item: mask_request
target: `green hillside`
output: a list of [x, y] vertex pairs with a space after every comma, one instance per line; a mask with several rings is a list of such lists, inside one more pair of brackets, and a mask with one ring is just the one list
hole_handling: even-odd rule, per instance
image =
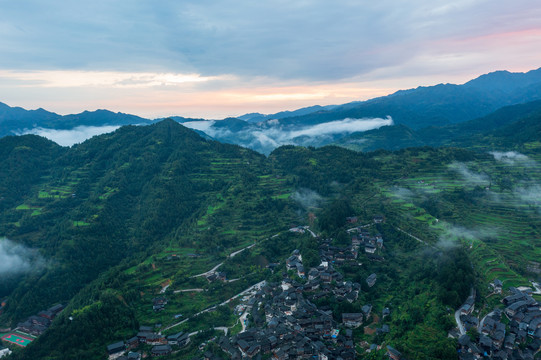
[[[0, 138], [0, 167], [9, 170], [0, 174], [0, 235], [37, 252], [42, 260], [34, 271], [9, 276], [0, 296], [6, 299], [0, 325], [13, 326], [27, 317], [60, 302], [68, 305], [46, 332], [24, 349], [15, 349], [14, 359], [106, 359], [106, 345], [135, 336], [140, 325], [157, 325], [165, 333], [201, 331], [185, 349], [164, 358], [187, 359], [202, 355], [198, 345], [218, 334], [213, 327], [227, 327], [234, 334], [242, 329], [234, 309], [240, 300], [236, 295], [262, 280], [281, 282], [287, 256], [295, 249], [300, 249], [307, 263], [318, 264], [318, 243], [308, 233], [298, 234], [287, 231], [294, 226], [309, 225], [316, 233], [338, 245], [348, 243], [346, 217], [354, 215], [374, 233], [379, 232], [386, 238], [381, 260], [360, 253], [358, 266], [344, 266], [340, 270], [346, 278], [362, 283], [369, 274], [378, 272], [378, 284], [372, 288], [363, 285], [359, 299], [352, 303], [332, 303], [333, 315], [337, 320], [342, 312], [353, 312], [369, 302], [376, 312], [391, 306], [390, 334], [374, 335], [370, 329], [355, 331], [355, 340], [391, 344], [411, 358], [443, 359], [455, 357], [454, 342], [446, 337], [454, 322], [452, 315], [474, 286], [479, 290], [478, 309], [493, 300], [487, 297], [487, 283], [498, 277], [507, 286], [529, 285], [529, 279], [537, 277], [541, 233], [540, 200], [535, 195], [541, 175], [539, 154], [533, 140], [524, 145], [525, 153], [512, 158], [455, 148], [412, 148], [404, 150], [360, 153], [334, 146], [320, 148], [280, 147], [267, 157], [250, 150], [205, 139], [173, 121], [167, 120], [145, 127], [128, 126], [67, 149], [35, 136]], [[215, 267], [227, 274], [228, 282], [210, 282], [200, 275]], [[153, 311], [153, 299], [163, 295], [169, 300], [163, 311]], [[383, 224], [372, 224], [373, 215], [384, 215]], [[266, 266], [275, 263], [278, 269], [272, 273]]]

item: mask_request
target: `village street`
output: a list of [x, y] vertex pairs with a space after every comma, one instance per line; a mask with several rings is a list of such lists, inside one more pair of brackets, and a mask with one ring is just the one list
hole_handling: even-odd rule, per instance
[[459, 308], [455, 313], [455, 320], [458, 326], [458, 327], [460, 334], [461, 335], [467, 334], [462, 323], [460, 319], [461, 309], [463, 308]]

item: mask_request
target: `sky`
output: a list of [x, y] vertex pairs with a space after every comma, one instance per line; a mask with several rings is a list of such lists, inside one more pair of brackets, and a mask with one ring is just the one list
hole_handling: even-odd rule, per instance
[[272, 0], [264, 1], [242, 0], [150, 1], [134, 0], [52, 1], [30, 0], [10, 1], [0, 0], [0, 102], [29, 109], [42, 108], [62, 114], [77, 113], [85, 110], [106, 109], [152, 118], [175, 115], [216, 119], [253, 112], [270, 113], [314, 105], [340, 104], [385, 95], [401, 89], [445, 83], [463, 83], [482, 74], [497, 70], [523, 72], [541, 67], [541, 3], [537, 0], [378, 0], [343, 0], [334, 2], [319, 0]]

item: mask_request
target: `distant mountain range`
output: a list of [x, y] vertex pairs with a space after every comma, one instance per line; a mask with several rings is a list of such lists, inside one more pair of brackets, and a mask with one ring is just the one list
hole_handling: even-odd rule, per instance
[[359, 151], [370, 151], [379, 149], [396, 150], [409, 147], [432, 146], [478, 147], [489, 150], [493, 148], [508, 148], [541, 138], [541, 100], [504, 107], [486, 116], [464, 122], [440, 126], [431, 126], [416, 130], [404, 125], [387, 126], [370, 131], [354, 133], [339, 139], [335, 144]]
[[18, 134], [30, 129], [37, 128], [60, 129], [72, 129], [78, 126], [95, 126], [116, 125], [118, 126], [136, 124], [149, 124], [153, 121], [133, 115], [121, 113], [115, 113], [107, 110], [85, 111], [79, 114], [61, 115], [45, 110], [41, 108], [36, 110], [26, 110], [20, 107], [12, 107], [0, 102], [0, 136]]
[[[472, 130], [469, 126], [476, 126], [480, 129], [486, 130], [510, 123], [509, 119], [517, 119], [511, 112], [516, 110], [520, 113], [524, 108], [509, 108], [503, 112], [507, 116], [494, 115], [498, 120], [494, 123], [488, 123], [495, 117], [483, 118], [499, 109], [510, 106], [541, 100], [541, 68], [524, 73], [513, 73], [506, 71], [498, 71], [483, 75], [462, 85], [444, 84], [399, 91], [393, 94], [364, 101], [328, 106], [313, 106], [291, 111], [286, 111], [268, 115], [253, 113], [218, 121], [174, 116], [174, 120], [196, 130], [201, 134], [223, 142], [241, 145], [267, 154], [280, 145], [289, 144], [309, 146], [336, 144], [360, 150], [371, 150], [381, 148], [391, 149], [419, 145], [439, 145], [447, 143], [459, 133]], [[92, 126], [140, 124], [149, 124], [154, 121], [132, 115], [101, 110], [63, 116], [41, 109], [28, 111], [18, 107], [12, 108], [0, 102], [0, 136], [23, 133], [33, 128], [70, 129], [80, 126]], [[464, 123], [479, 119], [463, 128], [454, 124]]]

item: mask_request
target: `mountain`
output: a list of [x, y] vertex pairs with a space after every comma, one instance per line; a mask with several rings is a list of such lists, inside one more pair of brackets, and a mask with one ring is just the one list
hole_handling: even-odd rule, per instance
[[504, 146], [509, 149], [522, 147], [524, 143], [531, 141], [530, 137], [540, 135], [536, 121], [541, 121], [541, 101], [534, 101], [528, 103], [504, 107], [486, 116], [460, 123], [443, 126], [432, 126], [416, 130], [410, 128], [404, 125], [388, 126], [362, 133], [356, 133], [339, 139], [336, 144], [355, 150], [366, 151], [381, 149], [395, 150], [415, 146], [453, 146], [470, 148], [475, 147], [489, 150], [493, 147], [502, 149]]
[[477, 89], [482, 91], [499, 92], [510, 94], [516, 93], [519, 89], [533, 89], [541, 83], [541, 68], [524, 73], [513, 73], [506, 71], [498, 71], [479, 76], [478, 78], [471, 80], [464, 84], [465, 87]]
[[320, 111], [328, 110], [332, 109], [336, 107], [336, 105], [332, 105], [324, 106], [317, 105], [303, 108], [292, 111], [284, 111], [273, 114], [269, 114], [267, 115], [259, 113], [251, 113], [247, 114], [237, 117], [239, 119], [250, 122], [261, 122], [269, 120], [278, 119], [283, 119], [283, 118], [300, 116]]
[[[271, 115], [249, 114], [242, 116], [236, 120], [229, 119], [224, 122], [216, 121], [202, 131], [216, 140], [248, 147], [268, 155], [277, 146], [288, 144], [307, 146], [321, 146], [333, 143], [343, 144], [351, 140], [376, 137], [363, 145], [351, 148], [374, 150], [378, 148], [397, 149], [407, 146], [417, 146], [423, 144], [439, 144], [431, 136], [441, 139], [450, 131], [468, 131], [467, 128], [454, 130], [453, 125], [484, 117], [503, 107], [529, 102], [541, 99], [541, 69], [523, 73], [513, 73], [501, 71], [483, 75], [462, 85], [444, 84], [407, 90], [402, 90], [390, 95], [361, 102], [354, 102], [338, 106], [305, 108], [292, 112], [284, 112]], [[336, 126], [341, 123], [359, 119], [379, 119], [372, 127], [366, 127], [359, 121], [359, 126]], [[394, 125], [404, 125], [394, 129], [380, 126], [389, 125], [381, 120], [391, 116]], [[414, 135], [422, 137], [414, 140], [412, 131], [419, 131], [426, 128], [424, 140], [421, 133]], [[409, 134], [401, 132], [406, 128], [410, 129]], [[439, 132], [430, 134], [432, 127]]]
[[403, 124], [413, 129], [418, 129], [429, 126], [439, 126], [471, 120], [488, 114], [502, 107], [541, 99], [541, 68], [524, 73], [495, 72], [481, 76], [462, 85], [444, 84], [407, 90], [402, 90], [390, 95], [365, 101], [341, 105], [329, 110], [311, 114], [283, 119], [281, 124], [313, 124], [347, 118], [380, 117], [391, 116], [396, 124]]
[[41, 109], [33, 110], [28, 110], [18, 107], [11, 107], [0, 102], [0, 137], [3, 136], [17, 134], [30, 129], [37, 128], [60, 129], [71, 129], [80, 126], [97, 126], [114, 125], [118, 126], [134, 124], [148, 124], [152, 121], [136, 116], [122, 113], [115, 113], [107, 110], [85, 111], [79, 114], [73, 114], [64, 116]]
[[[452, 125], [484, 117], [503, 107], [534, 101], [541, 99], [541, 68], [524, 73], [513, 73], [506, 71], [498, 71], [483, 75], [462, 85], [445, 84], [398, 91], [393, 94], [365, 101], [357, 101], [342, 105], [322, 106], [318, 105], [269, 115], [254, 113], [217, 121], [173, 116], [173, 120], [195, 129], [201, 134], [223, 142], [244, 146], [268, 155], [278, 146], [289, 144], [307, 146], [320, 146], [340, 142], [342, 138], [352, 135], [352, 139], [359, 136], [351, 134], [377, 129], [390, 123], [385, 121], [389, 116], [395, 125], [403, 125], [414, 131], [451, 126], [448, 130], [452, 132]], [[149, 124], [153, 121], [131, 115], [100, 110], [73, 115], [61, 116], [41, 109], [29, 111], [0, 104], [0, 137], [36, 127], [59, 129], [71, 129], [79, 125], [91, 126], [139, 124]], [[373, 145], [393, 149], [400, 148], [397, 144], [418, 145], [425, 141], [411, 139], [409, 135], [401, 133], [402, 127], [394, 130], [384, 129], [380, 132], [371, 132], [366, 135], [386, 138], [387, 145]], [[374, 126], [368, 126], [368, 122], [363, 123], [358, 119], [368, 119]], [[392, 144], [392, 134], [397, 135], [396, 144]], [[359, 126], [351, 125], [354, 120]], [[372, 145], [363, 148], [373, 149]]]

